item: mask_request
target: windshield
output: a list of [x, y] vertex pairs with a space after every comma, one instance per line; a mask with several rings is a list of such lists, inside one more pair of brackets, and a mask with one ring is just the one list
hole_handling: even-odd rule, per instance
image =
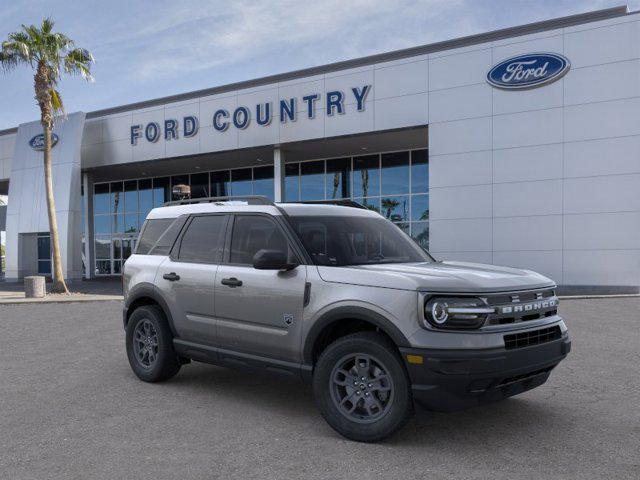
[[338, 266], [367, 265], [372, 264], [395, 263], [430, 262], [434, 259], [395, 225], [381, 217], [323, 216], [290, 216], [289, 220], [310, 256], [317, 265]]

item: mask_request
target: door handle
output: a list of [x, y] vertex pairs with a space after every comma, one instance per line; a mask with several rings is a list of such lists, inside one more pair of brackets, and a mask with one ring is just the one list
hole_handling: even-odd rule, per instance
[[162, 278], [170, 281], [176, 281], [180, 280], [180, 276], [178, 275], [174, 272], [169, 272], [171, 273], [165, 273]]
[[221, 280], [221, 283], [232, 288], [238, 287], [243, 285], [243, 282], [234, 277], [230, 277], [232, 278], [226, 278]]

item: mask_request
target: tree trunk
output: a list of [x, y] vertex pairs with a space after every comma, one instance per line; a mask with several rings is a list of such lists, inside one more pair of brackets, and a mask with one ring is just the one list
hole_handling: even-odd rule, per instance
[[45, 144], [44, 153], [44, 167], [46, 194], [51, 246], [52, 246], [52, 272], [53, 280], [52, 293], [69, 293], [63, 275], [56, 214], [53, 191], [51, 151], [52, 145], [52, 133], [54, 118], [54, 112], [51, 94], [51, 72], [44, 62], [39, 62], [34, 79], [34, 85], [36, 97], [41, 113], [41, 123], [43, 128]]
[[54, 201], [52, 175], [51, 148], [51, 138], [52, 130], [50, 126], [44, 125], [45, 146], [44, 155], [44, 167], [47, 205], [51, 245], [52, 246], [53, 280], [52, 292], [57, 293], [69, 293], [63, 274], [60, 250], [56, 211]]

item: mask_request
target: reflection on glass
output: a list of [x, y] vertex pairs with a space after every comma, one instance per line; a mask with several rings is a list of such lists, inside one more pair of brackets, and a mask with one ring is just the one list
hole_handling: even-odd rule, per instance
[[322, 200], [325, 198], [324, 183], [324, 161], [315, 161], [313, 162], [304, 162], [300, 164], [301, 172], [300, 186], [301, 194], [301, 200]]
[[122, 199], [123, 189], [123, 182], [111, 182], [110, 186], [111, 192], [111, 213], [117, 213], [123, 211]]
[[51, 261], [49, 260], [42, 260], [38, 261], [38, 273], [41, 274], [46, 275], [51, 274]]
[[122, 214], [117, 214], [119, 215], [112, 215], [111, 217], [112, 223], [112, 227], [111, 231], [114, 233], [123, 233], [124, 229], [124, 219]]
[[141, 213], [141, 217], [144, 219], [148, 213], [153, 207], [153, 200], [152, 179], [145, 179], [143, 180], [139, 180], [138, 184], [139, 188], [139, 192], [138, 196], [139, 200], [139, 212]]
[[290, 202], [299, 200], [299, 166], [298, 162], [293, 164], [286, 164], [285, 167], [285, 201]]
[[102, 184], [94, 184], [94, 198], [93, 205], [94, 213], [99, 214], [110, 213], [109, 204], [109, 183], [104, 183]]
[[138, 198], [137, 181], [135, 180], [124, 181], [124, 211], [128, 213], [133, 213], [138, 211]]
[[409, 224], [410, 223], [396, 223], [395, 225], [399, 227], [401, 230], [407, 234], [409, 234], [409, 229], [410, 231]]
[[412, 193], [424, 193], [428, 192], [429, 179], [428, 156], [428, 150], [419, 150], [411, 152], [412, 165], [411, 170], [411, 189]]
[[413, 195], [412, 198], [412, 210], [411, 221], [429, 220], [429, 195]]
[[[405, 231], [410, 231], [426, 247], [428, 243], [429, 200], [428, 193], [429, 180], [428, 153], [427, 149], [408, 152], [388, 153], [286, 164], [284, 200], [289, 201], [351, 198], [390, 219]], [[110, 264], [127, 258], [132, 247], [131, 237], [139, 231], [149, 211], [171, 199], [171, 186], [181, 183], [190, 185], [192, 199], [206, 196], [261, 195], [274, 199], [274, 169], [270, 164], [258, 167], [178, 175], [171, 177], [149, 178], [94, 184], [93, 199], [93, 215], [96, 259], [109, 261], [95, 268], [97, 273], [110, 274], [121, 267], [122, 263]], [[119, 240], [118, 256], [111, 256], [111, 242], [128, 233], [126, 240]]]
[[252, 168], [244, 168], [242, 169], [231, 170], [231, 194], [234, 196], [243, 196], [252, 194]]
[[409, 196], [402, 196], [400, 197], [386, 197], [381, 199], [381, 213], [388, 219], [394, 222], [409, 221]]
[[122, 258], [125, 260], [130, 257], [133, 249], [132, 244], [133, 246], [133, 240], [131, 239], [123, 239], [122, 242]]
[[261, 167], [254, 168], [253, 175], [253, 194], [265, 196], [271, 199], [274, 199], [274, 170], [273, 166], [267, 166]]
[[409, 193], [409, 152], [395, 152], [397, 153], [382, 154], [381, 159], [382, 171], [381, 175], [382, 187], [382, 195], [392, 195]]
[[96, 275], [101, 275], [110, 274], [111, 272], [110, 260], [98, 260], [94, 263], [96, 264], [95, 271]]
[[117, 259], [121, 258], [122, 250], [122, 240], [118, 238], [116, 238], [112, 240], [113, 248], [113, 259]]
[[95, 237], [95, 259], [109, 259], [111, 255], [110, 254], [110, 237], [103, 238]]
[[420, 222], [418, 223], [412, 223], [411, 230], [411, 235], [422, 248], [428, 251], [429, 245], [429, 226], [428, 222]]
[[138, 214], [126, 214], [124, 217], [124, 233], [136, 233], [138, 230]]
[[359, 197], [380, 196], [380, 180], [379, 159], [379, 155], [368, 155], [370, 156], [354, 157], [353, 162], [353, 195]]
[[110, 223], [111, 219], [111, 215], [96, 215], [94, 218], [94, 234], [98, 235], [101, 234], [109, 234], [111, 231]]
[[191, 198], [201, 198], [209, 196], [209, 173], [198, 173], [190, 175], [191, 189]]
[[157, 207], [170, 200], [170, 181], [169, 177], [162, 177], [158, 178], [153, 178], [153, 196], [154, 206]]
[[114, 261], [113, 264], [113, 274], [120, 274], [121, 272], [121, 262], [119, 261]]
[[37, 240], [37, 249], [38, 259], [42, 260], [51, 259], [51, 253], [50, 236], [48, 235], [44, 236], [38, 235]]
[[380, 212], [380, 199], [378, 198], [355, 198], [354, 201], [362, 205], [368, 209], [378, 212]]
[[215, 197], [230, 196], [230, 172], [226, 170], [223, 171], [211, 172], [210, 178], [211, 184], [211, 196]]
[[350, 197], [350, 178], [351, 162], [350, 158], [344, 158], [340, 159], [334, 159], [326, 161], [326, 195], [327, 199], [341, 199]]

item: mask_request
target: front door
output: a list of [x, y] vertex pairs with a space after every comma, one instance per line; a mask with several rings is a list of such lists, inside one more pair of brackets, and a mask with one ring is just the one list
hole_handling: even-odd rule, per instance
[[276, 249], [288, 252], [290, 261], [298, 260], [281, 226], [271, 216], [248, 214], [235, 216], [227, 258], [218, 270], [215, 283], [217, 330], [217, 341], [221, 348], [288, 361], [300, 362], [299, 350], [306, 276], [306, 268], [303, 264], [290, 271], [258, 270], [253, 268], [252, 261], [256, 252], [262, 249]]
[[216, 333], [214, 315], [214, 284], [222, 253], [227, 222], [229, 217], [225, 215], [198, 215], [190, 219], [185, 227], [184, 234], [178, 239], [170, 257], [159, 266], [156, 283], [171, 310], [175, 329], [179, 338], [196, 343], [211, 345], [215, 343]]

